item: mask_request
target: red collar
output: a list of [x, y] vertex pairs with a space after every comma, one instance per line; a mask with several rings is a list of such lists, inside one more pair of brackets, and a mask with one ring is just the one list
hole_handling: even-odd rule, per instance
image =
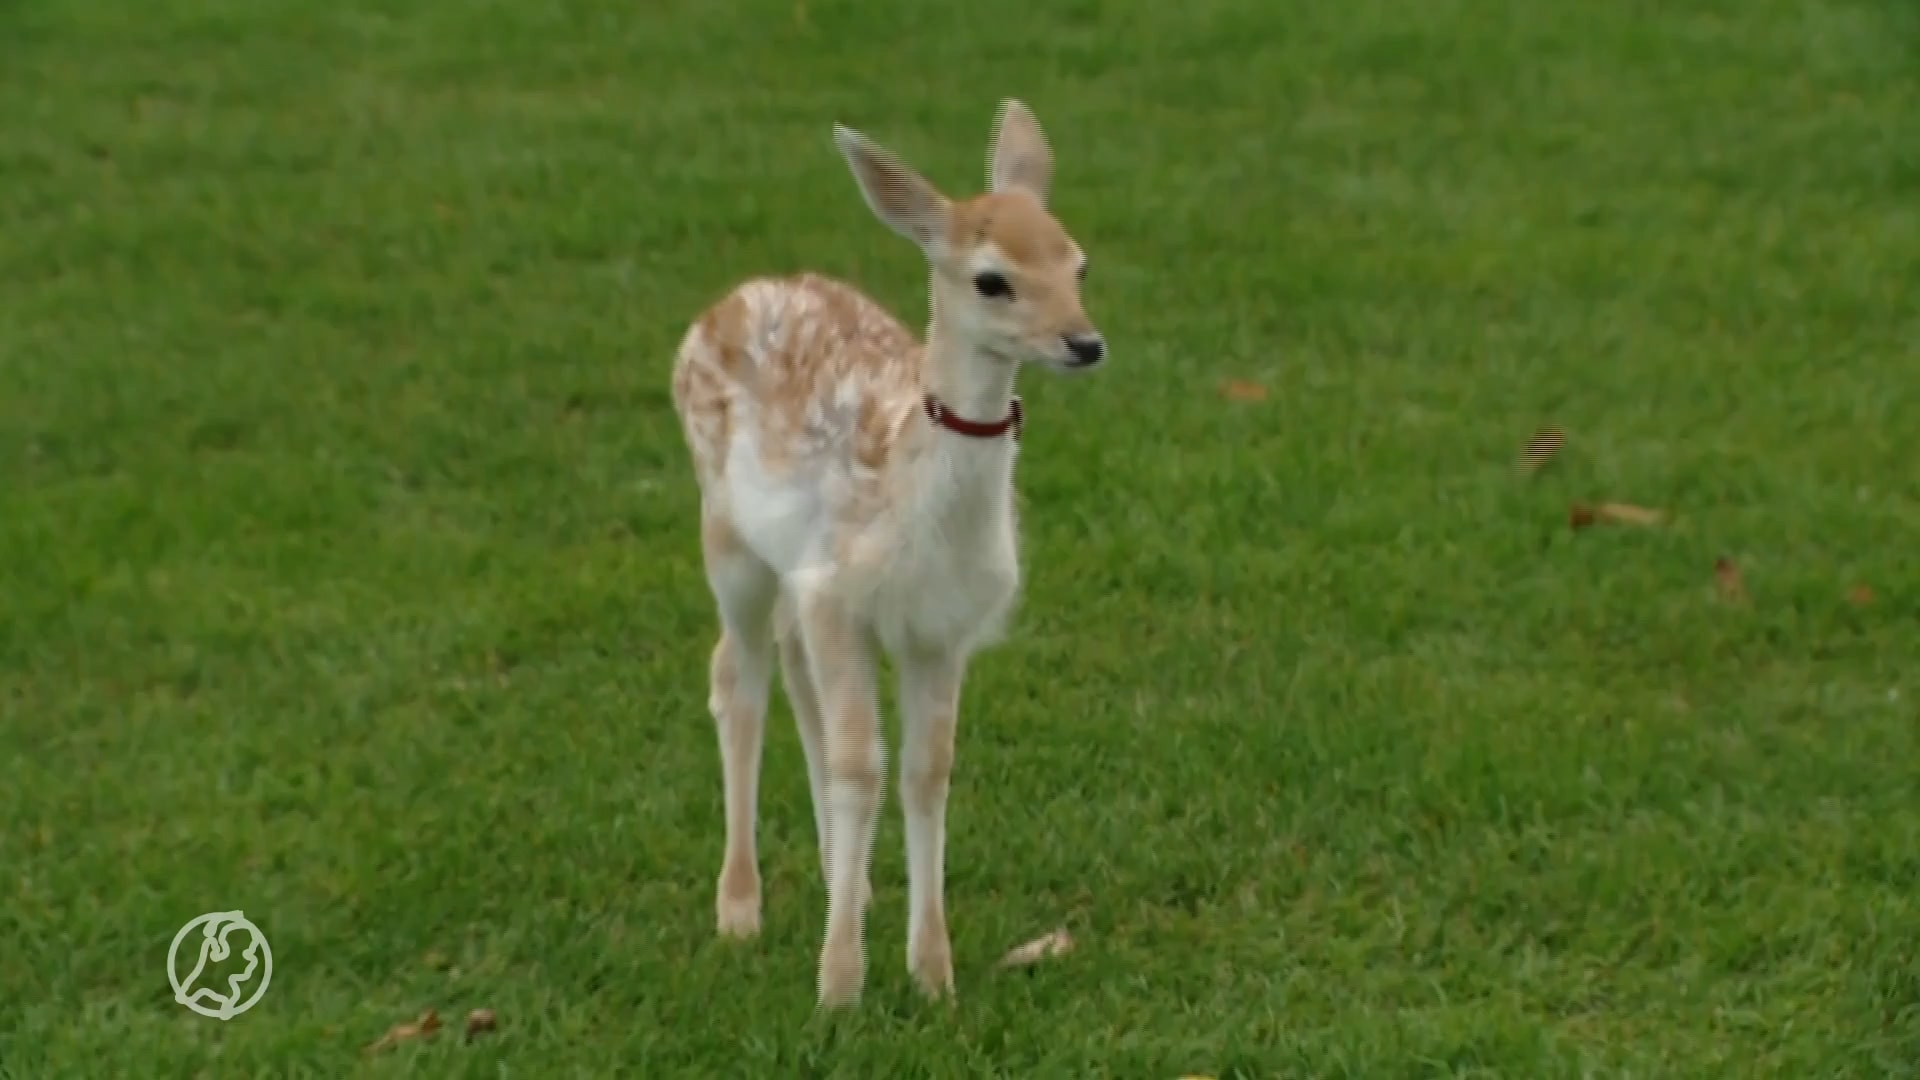
[[935, 423], [959, 434], [977, 438], [995, 438], [1011, 432], [1016, 441], [1020, 436], [1023, 418], [1021, 400], [1017, 395], [1011, 399], [1008, 413], [1002, 420], [991, 422], [971, 421], [958, 416], [931, 393], [926, 393], [924, 400], [925, 410], [929, 418]]

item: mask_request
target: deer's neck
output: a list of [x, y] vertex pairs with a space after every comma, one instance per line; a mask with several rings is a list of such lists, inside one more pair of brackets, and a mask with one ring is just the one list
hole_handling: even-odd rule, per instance
[[[1009, 504], [1016, 444], [1012, 431], [993, 437], [969, 436], [935, 424], [921, 412], [919, 421], [928, 438], [926, 453], [919, 455], [924, 471], [917, 480], [928, 510], [975, 514]], [[958, 344], [942, 333], [936, 316], [928, 330], [921, 377], [923, 391], [929, 393], [954, 414], [966, 420], [987, 423], [1000, 421], [1010, 413], [1018, 370], [1013, 362]]]
[[936, 331], [929, 334], [922, 377], [923, 388], [961, 418], [980, 423], [998, 422], [1008, 415], [1014, 394], [1017, 366], [1012, 362], [967, 348], [949, 345]]

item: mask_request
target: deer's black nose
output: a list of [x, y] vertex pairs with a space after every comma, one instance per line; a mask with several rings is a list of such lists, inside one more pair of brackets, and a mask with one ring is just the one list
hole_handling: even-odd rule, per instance
[[1064, 340], [1074, 359], [1075, 366], [1089, 366], [1103, 361], [1105, 351], [1104, 340], [1098, 333], [1065, 335]]

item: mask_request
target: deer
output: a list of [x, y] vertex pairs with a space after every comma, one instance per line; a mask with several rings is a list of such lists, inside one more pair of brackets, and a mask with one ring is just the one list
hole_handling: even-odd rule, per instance
[[772, 669], [777, 663], [804, 751], [827, 901], [816, 1006], [831, 1009], [857, 1004], [867, 977], [865, 925], [886, 755], [878, 704], [881, 656], [893, 663], [901, 722], [899, 777], [907, 862], [909, 974], [928, 998], [952, 998], [955, 980], [944, 898], [946, 819], [960, 692], [972, 656], [1004, 639], [1022, 581], [1014, 475], [1023, 418], [1016, 377], [1030, 364], [1068, 375], [1096, 368], [1107, 359], [1106, 342], [1082, 306], [1087, 256], [1048, 208], [1054, 156], [1037, 119], [1023, 101], [1006, 99], [993, 120], [985, 194], [952, 200], [903, 160], [856, 130], [834, 123], [832, 136], [873, 216], [923, 252], [930, 276], [924, 342], [878, 302], [849, 283], [815, 272], [746, 278], [700, 314], [683, 335], [673, 366], [672, 397], [698, 481], [702, 562], [721, 626], [710, 660], [708, 708], [719, 736], [725, 847], [715, 898], [717, 933], [751, 940], [761, 928], [761, 886], [756, 849], [757, 796]]

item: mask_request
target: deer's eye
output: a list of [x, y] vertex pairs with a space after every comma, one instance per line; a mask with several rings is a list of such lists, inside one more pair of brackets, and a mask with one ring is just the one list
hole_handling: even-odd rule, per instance
[[977, 275], [974, 280], [975, 288], [982, 296], [992, 298], [1012, 296], [1012, 289], [1004, 275], [994, 271], [986, 271]]

